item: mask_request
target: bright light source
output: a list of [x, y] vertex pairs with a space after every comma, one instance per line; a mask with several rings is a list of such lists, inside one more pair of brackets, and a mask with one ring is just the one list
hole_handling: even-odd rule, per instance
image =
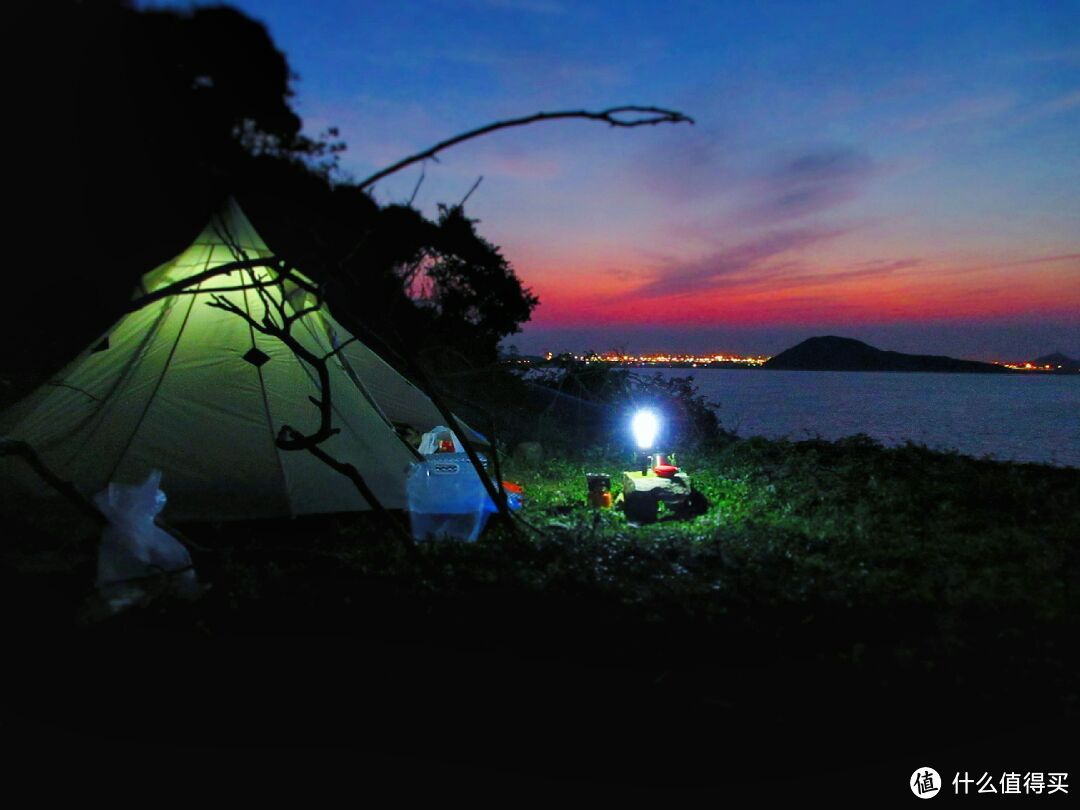
[[640, 410], [633, 416], [631, 427], [636, 443], [640, 449], [647, 450], [651, 448], [656, 439], [660, 425], [657, 415], [649, 410]]

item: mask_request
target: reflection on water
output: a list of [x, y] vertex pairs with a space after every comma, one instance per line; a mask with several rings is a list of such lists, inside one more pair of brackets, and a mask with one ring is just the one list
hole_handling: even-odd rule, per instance
[[693, 372], [700, 393], [719, 404], [717, 411], [724, 427], [745, 436], [834, 439], [863, 432], [890, 445], [909, 440], [935, 448], [954, 449], [966, 454], [1008, 460], [1031, 461], [1080, 467], [1080, 375], [1062, 376], [790, 371], [661, 369], [666, 376], [686, 376]]

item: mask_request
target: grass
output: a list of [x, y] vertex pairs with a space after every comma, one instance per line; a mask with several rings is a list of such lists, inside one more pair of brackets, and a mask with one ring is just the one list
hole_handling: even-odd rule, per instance
[[562, 576], [615, 593], [628, 601], [646, 604], [674, 592], [692, 609], [704, 611], [729, 605], [828, 605], [869, 608], [932, 607], [937, 610], [1009, 609], [1044, 622], [1075, 617], [1077, 541], [1080, 536], [1080, 476], [1076, 471], [976, 460], [910, 446], [887, 450], [862, 437], [834, 443], [819, 441], [795, 443], [746, 440], [686, 459], [686, 468], [711, 505], [704, 515], [688, 520], [662, 519], [659, 523], [640, 527], [628, 522], [618, 510], [590, 510], [582, 502], [585, 472], [611, 472], [616, 482], [622, 459], [603, 455], [573, 459], [553, 459], [534, 469], [511, 469], [508, 474], [525, 485], [529, 497], [523, 516], [545, 530], [545, 537], [532, 543], [561, 564], [547, 575], [554, 580]]
[[[617, 510], [594, 510], [585, 505], [585, 472], [618, 473], [625, 461], [620, 455], [594, 451], [506, 470], [507, 477], [524, 485], [528, 500], [520, 515], [539, 531], [514, 531], [495, 523], [477, 543], [427, 542], [410, 551], [368, 517], [192, 531], [209, 550], [195, 555], [200, 577], [212, 587], [199, 603], [159, 603], [99, 624], [63, 630], [74, 647], [129, 646], [165, 638], [214, 644], [254, 638], [334, 638], [380, 663], [353, 669], [361, 694], [407, 695], [425, 723], [447, 705], [427, 702], [435, 691], [474, 707], [473, 719], [545, 707], [536, 724], [558, 717], [568, 728], [595, 714], [609, 749], [568, 753], [554, 773], [643, 777], [624, 725], [665, 737], [666, 751], [650, 756], [651, 774], [708, 781], [729, 734], [705, 747], [692, 745], [687, 727], [710, 723], [805, 764], [820, 762], [814, 739], [826, 725], [846, 729], [851, 758], [880, 756], [883, 733], [897, 751], [921, 739], [909, 721], [914, 706], [939, 718], [935, 737], [962, 746], [1004, 728], [1048, 740], [1078, 718], [1075, 640], [1080, 629], [1080, 471], [980, 460], [913, 447], [885, 448], [859, 437], [833, 443], [740, 440], [679, 456], [710, 508], [700, 517], [635, 527]], [[487, 749], [496, 765], [522, 767], [509, 750]], [[311, 690], [313, 674], [297, 663], [286, 670]], [[37, 582], [23, 579], [21, 593], [42, 601]], [[397, 674], [387, 682], [371, 674], [381, 666]], [[722, 754], [746, 765], [745, 755], [726, 748]], [[874, 739], [876, 748], [861, 750], [857, 739]], [[1024, 711], [1002, 716], [1003, 706], [1024, 706]], [[41, 613], [63, 623], [64, 610]]]

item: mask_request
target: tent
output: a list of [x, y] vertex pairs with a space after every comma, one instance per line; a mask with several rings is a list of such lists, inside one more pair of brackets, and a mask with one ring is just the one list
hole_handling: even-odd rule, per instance
[[[281, 450], [274, 441], [283, 424], [311, 434], [319, 425], [319, 411], [310, 398], [319, 396], [319, 376], [278, 338], [258, 332], [239, 314], [208, 305], [216, 293], [260, 322], [268, 304], [252, 286], [248, 271], [237, 271], [160, 298], [124, 316], [52, 380], [0, 415], [0, 436], [27, 442], [52, 471], [89, 497], [111, 482], [140, 483], [155, 467], [163, 472], [161, 485], [169, 500], [165, 516], [172, 520], [235, 520], [363, 510], [371, 508], [348, 479], [305, 450]], [[353, 464], [385, 508], [405, 508], [405, 474], [419, 455], [395, 430], [395, 423], [422, 432], [444, 422], [431, 399], [342, 327], [316, 299], [303, 276], [268, 288], [289, 315], [311, 308], [291, 329], [304, 348], [321, 357], [329, 356], [334, 427], [341, 431], [319, 446], [334, 459]], [[136, 298], [240, 258], [260, 258], [273, 255], [234, 200], [230, 198], [188, 249], [144, 276]], [[15, 504], [54, 496], [19, 458], [0, 458], [0, 487]], [[257, 268], [256, 279], [277, 280], [274, 269]]]

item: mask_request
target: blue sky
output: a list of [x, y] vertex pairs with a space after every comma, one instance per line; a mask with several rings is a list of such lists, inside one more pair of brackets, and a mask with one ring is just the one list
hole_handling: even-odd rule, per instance
[[[1080, 2], [708, 2], [660, 3], [545, 0], [433, 2], [242, 2], [233, 4], [264, 23], [299, 75], [295, 105], [312, 133], [335, 124], [349, 145], [342, 166], [357, 178], [452, 134], [492, 120], [546, 110], [654, 103], [693, 115], [697, 125], [620, 131], [580, 121], [508, 131], [452, 150], [428, 170], [416, 203], [426, 211], [460, 198], [480, 175], [485, 179], [467, 206], [487, 237], [498, 244], [542, 302], [519, 344], [526, 351], [621, 347], [773, 352], [812, 334], [837, 333], [869, 340], [887, 348], [986, 358], [1028, 356], [1056, 349], [1080, 355]], [[378, 185], [379, 200], [408, 199], [419, 172], [409, 170]]]

